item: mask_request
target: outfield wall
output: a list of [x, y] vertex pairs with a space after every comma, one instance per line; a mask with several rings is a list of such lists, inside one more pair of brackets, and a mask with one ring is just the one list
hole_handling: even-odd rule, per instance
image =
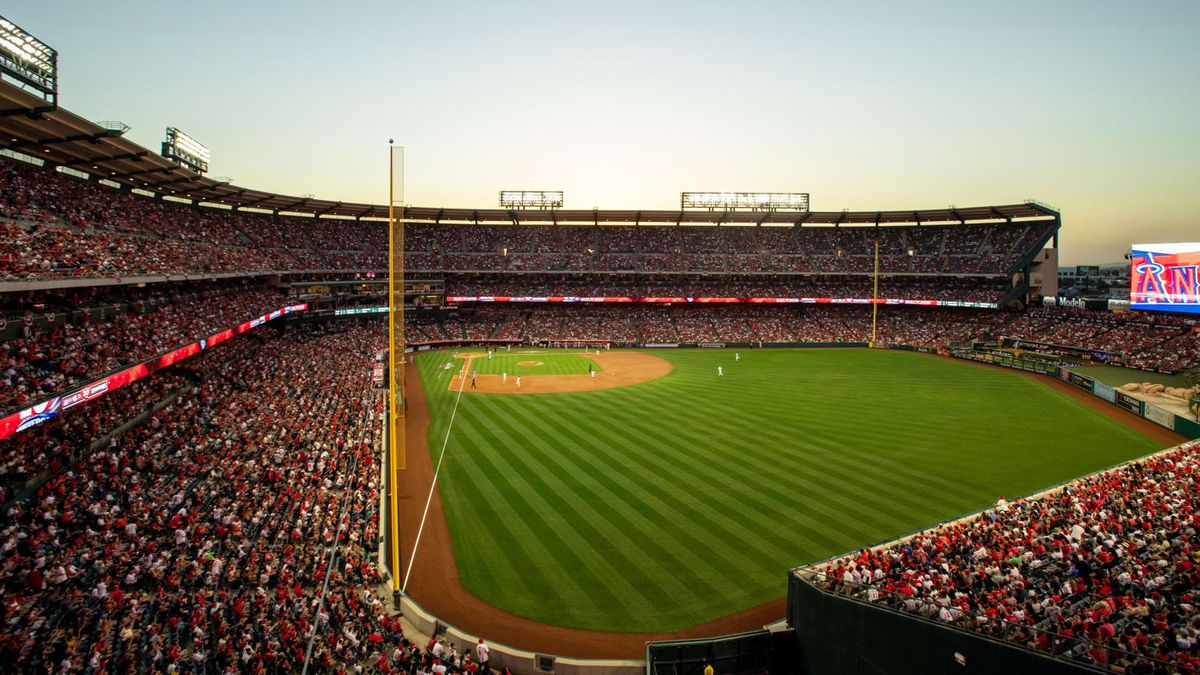
[[1059, 368], [1057, 374], [1059, 378], [1077, 387], [1125, 410], [1161, 425], [1189, 439], [1200, 439], [1200, 422], [1174, 413], [1158, 406], [1144, 401], [1103, 383], [1092, 377], [1071, 371], [1065, 368]]
[[[550, 672], [560, 675], [642, 675], [645, 671], [644, 663], [639, 660], [576, 659], [522, 650], [488, 640], [491, 667], [494, 671], [505, 666], [518, 675], [533, 675]], [[460, 646], [476, 644], [481, 637], [463, 629], [446, 623], [424, 609], [410, 596], [402, 593], [400, 613], [415, 626], [422, 634], [445, 639]]]
[[822, 590], [794, 572], [788, 575], [788, 624], [793, 627], [800, 648], [794, 671], [810, 675], [906, 675], [949, 674], [1008, 675], [1015, 673], [1030, 675], [1078, 674], [1103, 672], [1083, 664], [1066, 661], [1019, 647], [1015, 644], [952, 628], [932, 620]]
[[711, 665], [716, 673], [728, 674], [747, 673], [779, 673], [794, 672], [796, 668], [796, 638], [791, 627], [773, 625], [767, 629], [712, 638], [650, 642], [646, 646], [645, 675], [702, 675], [705, 665]]
[[[869, 342], [712, 342], [690, 343], [664, 343], [607, 341], [612, 347], [621, 348], [730, 348], [753, 349], [788, 348], [792, 349], [815, 348], [868, 348]], [[530, 345], [523, 341], [513, 340], [495, 340], [489, 339], [467, 340], [459, 340], [414, 342], [408, 343], [405, 348], [406, 353], [429, 351], [436, 349], [475, 346], [530, 346], [537, 347], [556, 342], [584, 342], [580, 340], [542, 340]], [[898, 350], [936, 353], [936, 350], [906, 345], [888, 345], [878, 346]]]

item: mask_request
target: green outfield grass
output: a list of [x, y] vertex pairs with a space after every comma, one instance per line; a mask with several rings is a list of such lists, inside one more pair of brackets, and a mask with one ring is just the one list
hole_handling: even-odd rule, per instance
[[[492, 357], [480, 356], [471, 359], [470, 369], [478, 374], [499, 374], [506, 373], [510, 376], [552, 375], [563, 374], [587, 374], [589, 365], [599, 373], [602, 369], [596, 361], [585, 357], [577, 350], [524, 349], [502, 350], [494, 352]], [[480, 348], [466, 348], [452, 351], [435, 352], [443, 359], [442, 365], [452, 362], [455, 374], [462, 367], [465, 360], [454, 355], [485, 354], [485, 350]], [[523, 362], [541, 362], [541, 365], [519, 365]]]
[[[1022, 495], [1157, 449], [1156, 443], [1029, 377], [968, 363], [905, 352], [854, 350], [743, 351], [737, 364], [732, 350], [659, 350], [652, 353], [673, 363], [674, 370], [664, 379], [620, 389], [549, 395], [463, 394], [439, 480], [463, 585], [490, 603], [541, 622], [583, 628], [636, 631], [674, 631], [784, 596], [787, 569], [877, 542], [992, 504], [999, 495]], [[430, 445], [437, 458], [456, 393], [447, 390], [446, 351], [416, 358], [431, 410]], [[724, 365], [726, 377], [716, 378], [716, 365]]]

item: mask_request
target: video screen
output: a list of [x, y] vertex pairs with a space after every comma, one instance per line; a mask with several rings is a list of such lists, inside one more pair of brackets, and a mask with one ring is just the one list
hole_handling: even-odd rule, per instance
[[1131, 249], [1130, 296], [1131, 309], [1191, 313], [1200, 314], [1200, 242], [1187, 243], [1135, 244]]

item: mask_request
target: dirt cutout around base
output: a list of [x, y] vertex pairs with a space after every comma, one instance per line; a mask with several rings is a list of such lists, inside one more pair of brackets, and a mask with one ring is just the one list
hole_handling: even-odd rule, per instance
[[[673, 365], [660, 357], [642, 352], [620, 351], [602, 351], [598, 356], [593, 352], [580, 352], [579, 356], [592, 360], [601, 366], [602, 370], [595, 372], [594, 377], [587, 373], [569, 374], [526, 375], [520, 376], [520, 387], [517, 386], [517, 377], [511, 374], [505, 379], [502, 375], [490, 374], [477, 374], [473, 388], [468, 374], [472, 359], [487, 357], [482, 353], [457, 353], [453, 356], [464, 361], [463, 365], [458, 374], [447, 385], [448, 390], [457, 391], [461, 388], [466, 393], [541, 394], [592, 391], [629, 386], [658, 379], [670, 373]], [[542, 362], [524, 361], [517, 365], [542, 365]]]

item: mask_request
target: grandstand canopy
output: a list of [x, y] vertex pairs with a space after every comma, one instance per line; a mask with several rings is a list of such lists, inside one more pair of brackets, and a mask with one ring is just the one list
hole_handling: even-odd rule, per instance
[[[123, 137], [124, 127], [89, 121], [64, 109], [44, 112], [45, 100], [8, 83], [0, 81], [0, 148], [39, 158], [53, 164], [157, 194], [240, 209], [247, 208], [324, 217], [387, 219], [388, 206], [284, 195], [238, 186], [194, 173]], [[659, 210], [525, 210], [407, 207], [404, 218], [410, 222], [502, 224], [540, 223], [685, 224], [742, 224], [856, 225], [954, 223], [1059, 218], [1057, 211], [1032, 201], [1013, 205], [890, 211], [769, 212], [761, 211]]]

